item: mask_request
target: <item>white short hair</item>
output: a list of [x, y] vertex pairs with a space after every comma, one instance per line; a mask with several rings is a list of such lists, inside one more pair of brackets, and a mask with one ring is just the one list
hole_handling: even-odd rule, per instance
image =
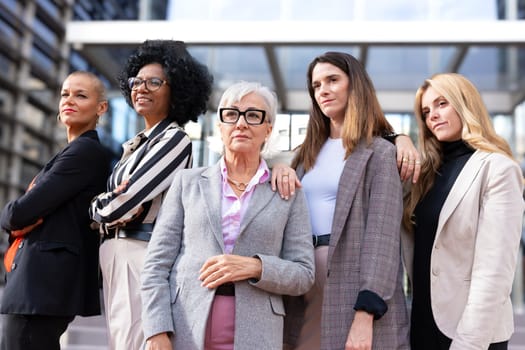
[[[266, 116], [267, 120], [273, 127], [276, 119], [278, 102], [276, 94], [269, 88], [257, 82], [239, 81], [226, 89], [223, 93], [219, 102], [217, 113], [217, 119], [219, 116], [219, 109], [240, 101], [242, 98], [252, 93], [254, 93], [262, 97], [266, 106]], [[273, 157], [275, 154], [280, 152], [277, 147], [278, 137], [277, 131], [273, 129], [271, 134], [266, 142], [265, 142], [261, 151], [261, 156], [266, 159]]]
[[220, 108], [228, 106], [235, 102], [239, 102], [244, 96], [254, 93], [262, 97], [266, 105], [266, 116], [273, 127], [277, 112], [277, 107], [278, 103], [276, 94], [269, 88], [257, 82], [240, 81], [232, 85], [224, 91], [219, 103], [218, 109]]

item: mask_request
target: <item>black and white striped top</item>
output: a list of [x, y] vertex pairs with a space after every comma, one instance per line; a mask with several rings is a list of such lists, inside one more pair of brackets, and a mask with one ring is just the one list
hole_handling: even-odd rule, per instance
[[[123, 144], [124, 152], [121, 159], [115, 166], [107, 184], [107, 192], [99, 195], [92, 201], [90, 211], [93, 220], [108, 227], [114, 227], [131, 221], [135, 224], [154, 223], [160, 208], [164, 194], [170, 186], [176, 170], [191, 167], [192, 163], [192, 145], [189, 136], [174, 122], [164, 119], [151, 129], [140, 133], [130, 140]], [[128, 183], [123, 191], [116, 194], [112, 192], [126, 179]]]

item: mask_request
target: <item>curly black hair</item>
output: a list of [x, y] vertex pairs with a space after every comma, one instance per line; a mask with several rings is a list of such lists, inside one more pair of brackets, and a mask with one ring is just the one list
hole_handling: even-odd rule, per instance
[[184, 42], [171, 40], [146, 40], [128, 59], [118, 78], [119, 87], [128, 104], [133, 107], [131, 99], [131, 90], [128, 84], [128, 78], [136, 76], [142, 67], [149, 64], [156, 63], [161, 65], [169, 83], [171, 92], [168, 118], [177, 122], [180, 126], [184, 126], [190, 120], [196, 122], [199, 116], [207, 111], [207, 103], [212, 91], [213, 77], [209, 72], [206, 66], [197, 61], [187, 50]]

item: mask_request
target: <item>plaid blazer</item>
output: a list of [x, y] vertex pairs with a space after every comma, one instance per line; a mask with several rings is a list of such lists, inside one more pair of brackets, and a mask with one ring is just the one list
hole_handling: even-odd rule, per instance
[[[400, 224], [402, 213], [402, 190], [396, 164], [394, 146], [381, 138], [375, 138], [369, 147], [364, 143], [359, 144], [346, 161], [339, 183], [328, 255], [328, 274], [325, 286], [322, 316], [321, 349], [343, 349], [354, 317], [354, 308], [359, 292], [365, 290], [373, 291], [387, 303], [388, 310], [384, 316], [374, 322], [373, 339], [373, 349], [409, 349], [408, 331], [409, 325], [405, 296], [402, 288], [402, 279], [403, 273], [400, 254]], [[298, 328], [301, 324], [302, 308], [301, 299], [287, 300], [287, 313], [285, 340], [287, 344], [293, 344]], [[304, 173], [303, 169], [298, 169], [299, 177]]]

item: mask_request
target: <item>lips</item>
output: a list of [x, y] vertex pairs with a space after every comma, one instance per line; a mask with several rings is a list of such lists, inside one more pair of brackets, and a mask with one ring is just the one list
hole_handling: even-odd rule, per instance
[[142, 96], [135, 98], [135, 102], [140, 104], [141, 103], [145, 103], [153, 101], [151, 100], [153, 99], [146, 97]]
[[442, 126], [444, 126], [448, 123], [444, 122], [440, 122], [442, 123], [438, 123], [434, 125], [433, 130], [435, 130]]
[[76, 112], [75, 110], [70, 108], [65, 108], [67, 109], [63, 109], [62, 112], [63, 113], [69, 113]]

